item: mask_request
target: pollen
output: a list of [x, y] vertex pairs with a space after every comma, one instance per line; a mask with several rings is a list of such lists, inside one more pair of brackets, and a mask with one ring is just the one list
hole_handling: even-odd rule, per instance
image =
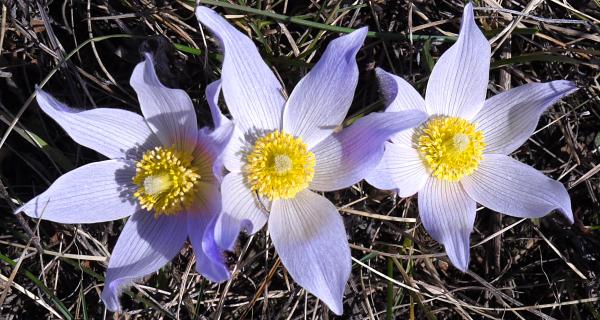
[[440, 179], [448, 181], [458, 181], [463, 177], [469, 175], [477, 169], [482, 158], [483, 151], [485, 146], [484, 137], [482, 131], [476, 129], [475, 125], [465, 119], [454, 117], [438, 117], [428, 120], [421, 129], [417, 130], [417, 137], [418, 151], [429, 169], [432, 175]]
[[307, 150], [307, 146], [301, 139], [281, 131], [274, 131], [257, 139], [253, 147], [246, 157], [247, 162], [244, 169], [246, 179], [253, 191], [272, 200], [277, 199], [287, 199], [292, 198], [299, 192], [308, 187], [314, 176], [315, 157], [313, 153]]
[[132, 181], [139, 187], [133, 196], [139, 201], [142, 208], [155, 213], [155, 215], [171, 215], [189, 207], [192, 202], [196, 187], [201, 179], [197, 168], [192, 165], [193, 158], [191, 153], [176, 151], [174, 147], [168, 148], [160, 147], [156, 147], [145, 152], [141, 160], [136, 163], [136, 174]]

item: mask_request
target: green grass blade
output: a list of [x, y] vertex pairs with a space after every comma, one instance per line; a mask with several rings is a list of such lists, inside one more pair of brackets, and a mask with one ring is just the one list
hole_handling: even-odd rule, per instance
[[[394, 285], [392, 281], [388, 280], [387, 286], [386, 299], [386, 320], [392, 320], [393, 318], [394, 296]], [[393, 278], [394, 265], [393, 261], [389, 256], [387, 259], [387, 276], [391, 278]]]
[[[271, 18], [275, 20], [282, 21], [322, 30], [344, 33], [350, 33], [356, 30], [356, 29], [325, 24], [299, 18], [262, 10], [250, 7], [213, 0], [200, 0], [201, 4], [213, 5], [225, 8], [237, 10], [241, 12], [258, 15]], [[406, 40], [409, 36], [401, 33], [381, 32], [370, 31], [367, 36], [373, 38], [384, 40]], [[432, 35], [426, 35], [412, 34], [410, 37], [415, 41], [429, 39], [444, 42], [453, 42], [457, 39], [455, 37]], [[195, 1], [187, 0], [188, 3], [195, 5]]]
[[526, 64], [532, 62], [555, 62], [571, 64], [579, 64], [583, 63], [582, 61], [566, 56], [552, 54], [545, 52], [534, 52], [513, 57], [492, 62], [490, 66], [491, 69], [496, 69], [507, 65]]
[[[45, 286], [43, 282], [37, 278], [34, 274], [29, 271], [22, 266], [21, 266], [18, 271], [30, 280], [37, 286], [49, 297], [52, 302], [63, 315], [67, 319], [75, 319], [70, 313], [65, 305], [61, 302], [59, 298], [55, 296], [51, 289]], [[13, 267], [18, 263], [10, 258], [0, 253], [0, 260], [1, 260]]]

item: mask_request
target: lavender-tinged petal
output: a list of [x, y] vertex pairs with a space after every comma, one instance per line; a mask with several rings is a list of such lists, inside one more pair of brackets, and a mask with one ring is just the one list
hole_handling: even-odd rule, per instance
[[473, 121], [484, 134], [486, 146], [485, 153], [503, 154], [507, 155], [515, 150], [520, 146], [533, 134], [542, 113], [561, 98], [577, 90], [576, 86], [570, 81], [561, 80], [545, 83], [530, 83], [499, 94], [485, 101], [484, 107], [476, 116]]
[[234, 128], [232, 123], [227, 123], [215, 129], [203, 128], [198, 132], [198, 137], [196, 149], [194, 153], [194, 163], [200, 170], [199, 174], [203, 177], [203, 180], [211, 183], [215, 181], [221, 181], [225, 173], [224, 166], [224, 150], [232, 136]]
[[222, 282], [230, 279], [231, 275], [228, 267], [225, 261], [224, 251], [218, 245], [214, 236], [215, 227], [218, 216], [217, 214], [209, 221], [204, 230], [201, 250], [196, 251], [197, 262], [196, 263], [196, 270], [203, 275], [209, 280], [215, 282]]
[[395, 190], [399, 197], [408, 197], [413, 195], [422, 189], [430, 176], [417, 150], [403, 145], [386, 142], [384, 155], [376, 168], [365, 179], [368, 183], [380, 189]]
[[71, 108], [58, 101], [45, 91], [38, 89], [36, 98], [40, 108], [61, 126], [77, 143], [94, 150], [109, 158], [117, 159], [136, 158], [140, 155], [140, 151], [159, 145], [160, 143], [149, 127], [145, 120], [140, 115], [121, 109], [100, 108], [88, 110], [80, 110]]
[[472, 4], [468, 3], [465, 7], [459, 36], [457, 42], [446, 51], [436, 63], [429, 80], [427, 87], [425, 99], [428, 114], [460, 117], [469, 120], [478, 113], [484, 104], [489, 78], [489, 69], [491, 54], [491, 48], [488, 41], [475, 23]]
[[353, 124], [339, 133], [332, 134], [316, 146], [310, 151], [314, 152], [316, 158], [315, 173], [314, 177], [310, 184], [310, 188], [321, 191], [330, 191], [342, 189], [350, 186], [365, 178], [369, 173], [379, 162], [384, 152], [384, 143], [393, 134], [405, 129], [413, 127], [424, 121], [426, 117], [424, 113], [413, 110], [413, 111], [373, 113], [358, 120]]
[[379, 90], [383, 96], [386, 107], [386, 112], [395, 112], [415, 109], [426, 113], [425, 101], [421, 95], [407, 81], [380, 68], [375, 69], [379, 85]]
[[218, 245], [223, 249], [232, 250], [239, 233], [241, 231], [245, 229], [247, 233], [252, 234], [261, 229], [267, 221], [267, 214], [270, 204], [261, 199], [260, 202], [257, 197], [244, 182], [244, 179], [241, 173], [229, 173], [223, 180], [221, 185], [223, 212], [216, 221], [215, 230], [215, 239]]
[[185, 91], [178, 89], [173, 89], [165, 87], [157, 77], [152, 59], [152, 55], [146, 53], [145, 60], [137, 65], [134, 70], [130, 80], [130, 84], [136, 91], [142, 112], [146, 120], [164, 146], [170, 146], [174, 145], [180, 150], [188, 150], [195, 145], [197, 133], [197, 120], [192, 101]]
[[418, 193], [418, 203], [421, 220], [425, 229], [431, 236], [435, 240], [443, 244], [450, 260], [456, 268], [464, 272], [468, 269], [470, 256], [469, 247], [469, 238], [473, 228], [476, 212], [476, 203], [467, 195], [458, 182], [450, 182], [444, 181], [434, 178], [430, 178], [423, 189]]
[[120, 235], [110, 258], [106, 275], [105, 286], [101, 296], [108, 309], [112, 311], [120, 311], [119, 297], [122, 291], [134, 281], [156, 272], [176, 256], [181, 249], [187, 237], [187, 221], [186, 214], [182, 213], [172, 216], [159, 216], [155, 218], [154, 214], [144, 211], [139, 211], [128, 220]]
[[213, 162], [212, 166], [214, 174], [217, 178], [221, 179], [224, 173], [224, 150], [232, 138], [235, 128], [233, 122], [224, 116], [218, 106], [218, 99], [221, 89], [220, 79], [208, 85], [206, 89], [206, 96], [210, 107], [213, 120], [213, 129], [204, 128], [200, 130], [198, 137], [198, 148], [203, 146], [208, 152]]
[[213, 126], [216, 128], [231, 122], [228, 118], [223, 115], [219, 107], [218, 103], [221, 90], [221, 80], [216, 80], [208, 85], [205, 90], [205, 95], [210, 108], [211, 114], [213, 121]]
[[226, 122], [215, 128], [211, 130], [204, 130], [201, 137], [197, 138], [199, 142], [209, 145], [213, 156], [220, 156], [228, 144], [233, 135], [234, 131], [234, 126], [232, 122]]
[[[384, 98], [384, 101], [387, 107], [385, 112], [395, 112], [409, 110], [418, 110], [426, 113], [427, 112], [424, 99], [410, 84], [403, 79], [397, 76], [387, 72], [380, 68], [376, 68], [376, 73], [379, 84], [380, 91]], [[395, 142], [409, 147], [412, 146], [412, 138], [415, 132], [415, 128], [408, 128], [391, 136], [391, 140]]]
[[333, 40], [328, 46], [321, 58], [308, 74], [299, 82], [291, 94], [284, 111], [283, 118], [283, 130], [295, 136], [301, 137], [310, 148], [331, 134], [343, 121], [352, 102], [358, 79], [358, 68], [355, 58], [358, 51], [364, 42], [368, 29], [364, 27], [349, 34]]
[[218, 99], [220, 92], [220, 81], [215, 81], [207, 86], [206, 91], [206, 97], [210, 107], [213, 120], [213, 128], [204, 127], [199, 130], [195, 154], [199, 167], [204, 169], [200, 176], [207, 174], [209, 167], [212, 172], [208, 173], [211, 177], [215, 177], [220, 180], [224, 174], [224, 151], [232, 137], [235, 129], [233, 122], [225, 117], [221, 112], [218, 106]]
[[207, 7], [199, 6], [196, 10], [196, 16], [200, 23], [210, 29], [221, 42], [224, 52], [221, 80], [225, 101], [232, 116], [240, 130], [245, 133], [257, 129], [273, 130], [280, 129], [284, 103], [283, 88], [273, 73], [262, 59], [254, 43], [246, 36], [232, 26], [220, 15]]
[[229, 279], [230, 275], [228, 268], [224, 262], [223, 252], [218, 247], [214, 238], [214, 229], [216, 220], [221, 209], [221, 197], [218, 185], [203, 184], [200, 189], [197, 200], [193, 207], [188, 212], [188, 236], [192, 245], [196, 258], [196, 270], [210, 281], [219, 282]]
[[346, 233], [342, 219], [334, 205], [327, 199], [309, 190], [304, 190], [297, 194], [295, 198], [274, 201], [271, 213], [269, 217], [269, 232], [276, 250], [283, 264], [296, 282], [323, 301], [336, 314], [341, 315], [343, 311], [343, 297], [345, 286], [351, 272], [351, 258]]
[[563, 184], [547, 177], [533, 168], [505, 155], [484, 155], [477, 170], [471, 175], [461, 180], [462, 186], [470, 197], [482, 205], [496, 211], [516, 217], [529, 218], [536, 218], [544, 216], [556, 208], [573, 224], [573, 217], [569, 195]]
[[372, 170], [371, 170], [365, 178], [366, 182], [378, 189], [385, 190], [389, 190], [398, 193], [397, 185], [396, 183], [384, 168], [382, 162], [385, 155], [384, 151], [384, 155], [378, 165]]
[[23, 212], [28, 216], [61, 223], [94, 223], [120, 219], [133, 214], [139, 208], [132, 196], [135, 186], [132, 181], [135, 171], [134, 163], [123, 160], [107, 160], [88, 164], [73, 170], [59, 177], [46, 191], [29, 201], [14, 212]]

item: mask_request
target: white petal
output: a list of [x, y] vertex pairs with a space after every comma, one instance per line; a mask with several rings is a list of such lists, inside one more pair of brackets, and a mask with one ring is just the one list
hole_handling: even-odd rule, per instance
[[458, 182], [449, 182], [440, 180], [432, 177], [427, 182], [423, 190], [419, 191], [418, 202], [420, 215], [423, 225], [432, 238], [444, 245], [447, 254], [454, 266], [464, 272], [468, 269], [468, 265], [470, 257], [469, 246], [469, 238], [473, 228], [476, 212], [476, 203], [467, 195]]
[[417, 147], [414, 141], [416, 132], [418, 127], [414, 128], [409, 128], [400, 132], [397, 133], [391, 136], [390, 139], [394, 143], [402, 145], [406, 147], [415, 148]]
[[252, 146], [240, 129], [236, 126], [233, 131], [232, 137], [230, 139], [223, 153], [223, 159], [224, 165], [226, 169], [232, 172], [240, 172], [244, 165], [244, 159], [246, 154], [252, 147]]
[[383, 95], [386, 106], [386, 112], [395, 112], [414, 109], [424, 112], [426, 111], [424, 98], [414, 89], [415, 88], [402, 78], [387, 72], [380, 68], [375, 69], [381, 93]]
[[77, 143], [94, 150], [110, 158], [123, 159], [138, 158], [144, 150], [160, 145], [160, 143], [144, 119], [139, 115], [125, 110], [108, 108], [100, 108], [88, 110], [80, 110], [71, 108], [54, 99], [50, 94], [38, 89], [36, 99], [42, 110], [60, 125]]
[[485, 101], [484, 107], [476, 116], [473, 121], [484, 134], [486, 146], [485, 153], [509, 154], [518, 148], [531, 136], [535, 129], [542, 113], [561, 98], [577, 90], [576, 86], [571, 81], [560, 80], [547, 83], [530, 83], [499, 94]]
[[220, 41], [223, 47], [224, 55], [221, 78], [225, 101], [237, 126], [240, 126], [240, 130], [245, 133], [257, 129], [275, 130], [281, 128], [282, 113], [285, 100], [283, 94], [283, 88], [273, 73], [262, 59], [254, 43], [246, 36], [229, 24], [223, 17], [207, 7], [198, 6], [196, 10], [196, 16], [200, 23], [210, 29]]
[[463, 15], [460, 33], [457, 42], [444, 53], [436, 63], [428, 82], [425, 99], [428, 113], [432, 115], [442, 115], [460, 117], [469, 120], [481, 109], [485, 100], [489, 77], [489, 69], [491, 54], [491, 48], [488, 41], [477, 26], [474, 19], [472, 4], [468, 3], [465, 7]]
[[425, 114], [415, 110], [397, 112], [372, 113], [360, 119], [349, 127], [328, 137], [317, 145], [313, 150], [316, 160], [314, 176], [309, 188], [320, 191], [331, 191], [345, 188], [363, 179], [376, 167], [384, 153], [384, 144], [392, 134], [417, 125], [425, 119]]
[[43, 193], [34, 198], [15, 211], [18, 212], [22, 211], [28, 216], [61, 223], [95, 223], [119, 219], [129, 216], [139, 209], [136, 201], [132, 195], [137, 187], [133, 184], [132, 179], [135, 174], [135, 166], [133, 162], [121, 160], [106, 160], [85, 165], [69, 172], [60, 177]]
[[127, 222], [112, 253], [107, 271], [105, 285], [102, 295], [102, 299], [109, 310], [120, 311], [119, 297], [122, 291], [134, 281], [157, 271], [177, 255], [181, 249], [187, 237], [187, 220], [184, 213], [173, 216], [160, 216], [156, 219], [153, 213], [141, 211], [133, 215]]
[[389, 142], [385, 144], [385, 152], [380, 162], [376, 168], [365, 180], [370, 184], [380, 189], [395, 190], [400, 197], [408, 197], [413, 195], [423, 188], [429, 177], [429, 175], [417, 150], [403, 145]]
[[294, 199], [278, 200], [274, 201], [271, 213], [269, 217], [269, 232], [276, 250], [280, 257], [283, 264], [296, 282], [323, 301], [336, 314], [341, 315], [343, 311], [343, 297], [345, 286], [351, 271], [351, 258], [346, 233], [342, 219], [334, 205], [327, 199], [309, 190], [304, 190], [297, 194]]
[[536, 218], [544, 216], [556, 208], [573, 224], [573, 217], [569, 195], [564, 186], [560, 183], [547, 177], [533, 168], [507, 156], [506, 155], [485, 155], [478, 168], [473, 174], [461, 180], [462, 185], [470, 197], [484, 206], [496, 211], [513, 216], [528, 218]]
[[145, 60], [137, 65], [134, 70], [130, 80], [130, 84], [136, 91], [142, 112], [146, 120], [165, 147], [174, 145], [181, 150], [192, 148], [195, 144], [197, 132], [197, 120], [192, 101], [185, 91], [178, 89], [173, 89], [165, 87], [159, 80], [154, 69], [151, 54], [146, 54]]
[[289, 99], [283, 113], [283, 130], [295, 136], [301, 137], [310, 148], [331, 134], [335, 128], [342, 123], [351, 105], [358, 80], [358, 69], [355, 57], [366, 36], [368, 29], [364, 27], [349, 34], [340, 37], [331, 41], [321, 58], [308, 74], [296, 85]]
[[267, 211], [271, 205], [267, 202], [261, 203], [257, 197], [244, 182], [244, 179], [241, 173], [229, 173], [223, 180], [221, 186], [223, 212], [217, 220], [215, 228], [215, 240], [220, 247], [228, 250], [232, 249], [240, 231], [244, 229], [250, 234], [255, 233], [263, 227], [267, 220]]

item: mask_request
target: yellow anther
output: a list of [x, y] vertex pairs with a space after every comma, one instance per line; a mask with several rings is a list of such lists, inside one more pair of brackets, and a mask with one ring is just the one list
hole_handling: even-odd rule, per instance
[[315, 157], [313, 153], [308, 150], [306, 145], [302, 140], [282, 131], [275, 131], [257, 139], [252, 149], [246, 158], [245, 175], [251, 189], [270, 199], [287, 199], [292, 198], [299, 192], [308, 186], [314, 175]]
[[200, 180], [200, 176], [197, 168], [192, 165], [192, 155], [188, 153], [177, 151], [173, 148], [156, 147], [145, 152], [141, 160], [136, 163], [136, 174], [132, 181], [138, 186], [138, 190], [134, 193], [134, 197], [139, 201], [141, 207], [147, 210], [152, 211], [157, 215], [171, 215], [189, 207], [193, 200], [195, 192], [195, 188]]
[[482, 131], [476, 129], [475, 125], [464, 119], [455, 117], [439, 117], [428, 120], [421, 129], [417, 131], [418, 139], [418, 149], [423, 159], [433, 176], [443, 180], [452, 181], [458, 181], [463, 177], [472, 173], [478, 166], [482, 158], [483, 151], [485, 147], [484, 136]]

